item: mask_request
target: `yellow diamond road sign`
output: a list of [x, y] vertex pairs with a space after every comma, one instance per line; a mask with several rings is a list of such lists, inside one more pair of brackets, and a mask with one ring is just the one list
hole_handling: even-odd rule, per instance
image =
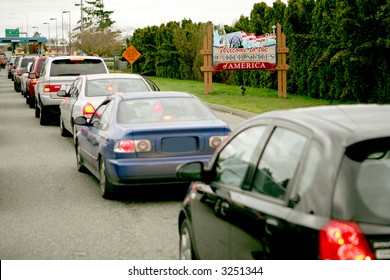
[[131, 64], [133, 64], [141, 55], [135, 48], [133, 45], [130, 45], [122, 54], [123, 57]]

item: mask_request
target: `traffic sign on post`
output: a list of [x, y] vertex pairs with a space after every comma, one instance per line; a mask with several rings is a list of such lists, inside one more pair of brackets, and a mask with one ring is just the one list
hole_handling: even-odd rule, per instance
[[141, 55], [135, 48], [133, 45], [130, 45], [122, 54], [123, 57], [132, 65]]

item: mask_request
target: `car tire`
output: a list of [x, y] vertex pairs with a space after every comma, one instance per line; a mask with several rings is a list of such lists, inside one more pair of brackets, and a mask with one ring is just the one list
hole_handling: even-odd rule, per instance
[[99, 183], [101, 191], [101, 196], [105, 199], [112, 199], [114, 195], [112, 184], [110, 182], [106, 174], [104, 159], [100, 159], [99, 164]]
[[33, 98], [29, 95], [28, 97], [29, 101], [29, 107], [33, 109], [34, 107], [35, 109], [35, 98]]
[[35, 105], [35, 117], [38, 118], [40, 117], [40, 109], [36, 103]]
[[14, 90], [17, 92], [21, 92], [21, 87], [16, 84], [18, 83], [14, 82]]
[[39, 116], [40, 120], [40, 125], [46, 125], [48, 124], [48, 120], [49, 116], [48, 115], [48, 111], [42, 108], [39, 110], [40, 112]]
[[70, 136], [70, 132], [67, 130], [66, 129], [64, 126], [63, 121], [61, 115], [60, 116], [59, 120], [60, 122], [60, 126], [59, 124], [60, 132], [61, 136], [64, 137], [68, 137]]
[[77, 170], [82, 173], [84, 173], [86, 170], [84, 163], [84, 159], [83, 161], [80, 151], [80, 147], [77, 143], [75, 147], [76, 151], [76, 156], [77, 166]]
[[194, 250], [193, 249], [191, 233], [189, 228], [187, 220], [185, 219], [182, 223], [180, 229], [180, 234], [179, 255], [179, 259], [182, 260], [194, 260], [195, 258]]

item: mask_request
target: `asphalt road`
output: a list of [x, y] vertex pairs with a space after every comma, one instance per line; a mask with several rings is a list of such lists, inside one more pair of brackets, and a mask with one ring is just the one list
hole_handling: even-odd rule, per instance
[[[72, 138], [61, 138], [58, 125], [40, 126], [34, 115], [34, 110], [29, 108], [21, 94], [14, 91], [12, 81], [6, 78], [7, 70], [1, 69], [0, 74], [0, 254], [1, 260], [76, 260], [80, 259], [99, 260], [174, 260], [178, 258], [178, 243], [177, 216], [185, 190], [181, 189], [149, 189], [142, 192], [123, 192], [117, 200], [109, 201], [102, 199], [99, 192], [98, 181], [92, 175], [78, 172], [76, 168], [76, 161]], [[234, 130], [245, 119], [228, 112], [218, 112], [219, 116], [229, 123]]]

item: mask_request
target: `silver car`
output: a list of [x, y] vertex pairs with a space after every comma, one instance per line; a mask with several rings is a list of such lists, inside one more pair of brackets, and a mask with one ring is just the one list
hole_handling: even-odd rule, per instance
[[56, 94], [61, 90], [68, 90], [72, 83], [76, 80], [79, 75], [95, 74], [110, 73], [103, 59], [95, 56], [59, 56], [57, 57], [49, 57], [46, 59], [35, 86], [35, 117], [40, 119], [40, 124], [43, 125], [47, 124], [51, 121], [53, 116], [55, 116], [55, 120], [58, 120], [59, 106], [63, 99]]
[[121, 94], [129, 92], [146, 92], [159, 91], [158, 86], [148, 79], [137, 74], [94, 74], [92, 75], [80, 75], [73, 83], [67, 92], [62, 90], [57, 93], [58, 96], [64, 98], [60, 105], [60, 129], [61, 135], [65, 137], [76, 134], [76, 127], [74, 123], [75, 117], [84, 116], [88, 119], [94, 114], [96, 108], [109, 96], [115, 94]]

